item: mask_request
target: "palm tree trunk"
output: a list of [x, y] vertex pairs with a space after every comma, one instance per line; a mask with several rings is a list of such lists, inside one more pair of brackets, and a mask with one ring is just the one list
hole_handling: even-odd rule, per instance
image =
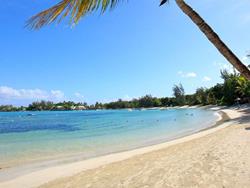
[[219, 37], [208, 24], [204, 21], [199, 14], [195, 11], [183, 0], [175, 0], [180, 9], [194, 22], [205, 35], [209, 40], [219, 51], [241, 74], [246, 78], [249, 80], [250, 80], [250, 71], [240, 60], [227, 46]]

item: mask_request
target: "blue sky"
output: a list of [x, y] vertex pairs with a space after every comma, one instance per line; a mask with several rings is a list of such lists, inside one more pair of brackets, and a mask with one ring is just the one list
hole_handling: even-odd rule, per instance
[[[197, 87], [209, 87], [221, 81], [219, 72], [221, 68], [230, 68], [230, 66], [189, 19], [180, 11], [173, 0], [167, 6], [159, 7], [159, 0], [130, 0], [126, 3], [121, 3], [114, 11], [108, 12], [101, 16], [97, 13], [82, 19], [78, 25], [72, 28], [65, 21], [58, 25], [51, 25], [38, 31], [31, 31], [24, 28], [25, 22], [29, 17], [55, 3], [57, 1], [46, 0], [42, 1], [28, 0], [14, 0], [8, 1], [0, 0], [1, 6], [0, 21], [1, 25], [0, 36], [0, 63], [1, 67], [0, 82], [0, 104], [6, 104], [25, 105], [29, 102], [42, 99], [55, 101], [64, 100], [84, 101], [91, 103], [98, 101], [106, 102], [120, 98], [129, 99], [147, 94], [159, 97], [172, 95], [172, 86], [181, 82], [187, 93], [193, 93]], [[189, 0], [187, 2], [195, 8], [239, 57], [246, 63], [250, 63], [245, 56], [250, 47], [250, 14], [249, 10], [250, 0], [205, 0], [201, 1]]]

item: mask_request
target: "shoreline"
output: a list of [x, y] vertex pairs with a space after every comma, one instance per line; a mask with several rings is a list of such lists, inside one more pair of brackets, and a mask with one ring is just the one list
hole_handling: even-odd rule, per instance
[[[84, 171], [97, 168], [108, 164], [122, 161], [136, 156], [141, 155], [163, 149], [182, 143], [189, 141], [206, 136], [206, 135], [210, 134], [227, 127], [232, 124], [229, 122], [225, 122], [225, 117], [217, 121], [216, 125], [210, 127], [190, 135], [179, 138], [169, 141], [158, 144], [153, 145], [130, 150], [117, 153], [113, 153], [103, 156], [88, 159], [81, 161], [74, 162], [67, 164], [63, 164], [59, 166], [49, 167], [44, 169], [20, 176], [14, 179], [9, 180], [4, 182], [0, 182], [0, 186], [7, 187], [16, 187], [17, 184], [19, 188], [23, 187], [27, 188], [30, 187], [37, 187], [48, 182], [55, 180], [59, 178], [67, 177], [72, 176]], [[216, 110], [221, 111], [225, 113], [231, 119], [233, 119], [240, 116], [242, 114], [236, 112], [235, 110], [229, 109]], [[223, 117], [223, 114], [220, 116]]]
[[[206, 107], [199, 107], [212, 111], [215, 117], [217, 117], [214, 123], [199, 129], [187, 131], [175, 136], [168, 138], [164, 138], [153, 141], [148, 141], [141, 145], [133, 146], [129, 148], [112, 151], [101, 154], [97, 154], [92, 156], [85, 157], [82, 153], [63, 155], [59, 155], [52, 158], [48, 158], [33, 160], [26, 162], [22, 164], [12, 165], [8, 164], [8, 166], [0, 169], [0, 183], [3, 182], [12, 180], [24, 175], [50, 168], [68, 164], [70, 164], [91, 159], [93, 159], [104, 156], [109, 155], [136, 150], [142, 148], [150, 147], [156, 145], [172, 141], [209, 129], [218, 126], [229, 118], [222, 112], [218, 112], [218, 109], [211, 109], [211, 105]], [[179, 109], [189, 109], [198, 108], [198, 106], [184, 106]], [[159, 108], [156, 109], [160, 110]]]
[[[197, 133], [204, 130], [209, 129], [222, 123], [220, 120], [225, 119], [223, 114], [222, 117], [219, 111], [218, 113], [218, 107], [215, 109], [211, 109], [212, 106], [201, 107], [197, 106], [183, 106], [181, 107], [167, 108], [163, 110], [180, 109], [191, 109], [198, 108], [202, 109], [209, 110], [213, 113], [216, 118], [214, 122], [205, 126], [202, 128], [192, 130], [188, 130], [185, 132], [175, 135], [171, 137], [159, 138], [157, 140], [153, 140], [146, 142], [142, 144], [136, 144], [130, 147], [122, 149], [111, 151], [104, 152], [100, 154], [90, 155], [92, 156], [86, 156], [82, 153], [62, 154], [51, 157], [47, 157], [28, 160], [21, 163], [19, 161], [17, 162], [7, 163], [1, 166], [0, 171], [0, 182], [7, 181], [29, 173], [47, 168], [55, 167], [56, 166], [68, 164], [99, 157], [112, 154], [134, 150], [155, 145], [167, 142]], [[162, 110], [162, 108], [150, 108], [146, 110]]]

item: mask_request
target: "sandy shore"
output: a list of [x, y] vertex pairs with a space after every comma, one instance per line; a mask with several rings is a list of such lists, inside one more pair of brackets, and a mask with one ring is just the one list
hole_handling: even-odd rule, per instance
[[129, 151], [114, 154], [50, 168], [30, 173], [5, 182], [0, 182], [0, 187], [9, 188], [16, 187], [20, 188], [39, 187], [56, 187], [60, 188], [65, 187], [92, 187], [96, 188], [107, 187], [199, 187], [250, 187], [250, 119], [249, 108], [239, 110], [229, 109], [223, 110], [232, 120], [212, 129], [207, 130], [176, 140], [156, 145]]

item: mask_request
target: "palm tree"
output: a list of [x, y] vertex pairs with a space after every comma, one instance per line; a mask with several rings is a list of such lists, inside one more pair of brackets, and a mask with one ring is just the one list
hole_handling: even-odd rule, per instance
[[[58, 4], [32, 17], [28, 22], [28, 26], [34, 29], [38, 29], [57, 20], [60, 21], [67, 16], [70, 16], [70, 22], [75, 25], [80, 19], [80, 18], [94, 11], [100, 10], [102, 13], [109, 9], [113, 9], [118, 3], [125, 0], [62, 0]], [[247, 66], [244, 65], [241, 61], [228, 47], [219, 37], [213, 30], [196, 11], [191, 8], [184, 0], [175, 0], [178, 6], [198, 27], [205, 35], [208, 39], [218, 50], [244, 77], [250, 80], [250, 71]], [[171, 0], [161, 0], [160, 6], [165, 4]]]

